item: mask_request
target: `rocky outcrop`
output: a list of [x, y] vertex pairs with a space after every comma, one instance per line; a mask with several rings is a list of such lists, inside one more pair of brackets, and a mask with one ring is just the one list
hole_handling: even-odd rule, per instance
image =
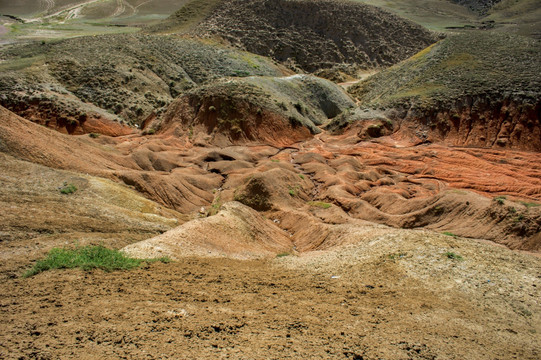
[[428, 142], [443, 143], [455, 146], [465, 146], [489, 148], [498, 148], [519, 149], [533, 151], [541, 151], [541, 101], [531, 103], [509, 99], [505, 99], [493, 102], [484, 97], [467, 97], [457, 101], [451, 106], [435, 106], [430, 109], [419, 109], [413, 108], [400, 111], [389, 111], [389, 117], [398, 123], [397, 131], [401, 132], [403, 137], [408, 135], [419, 140], [419, 142]]

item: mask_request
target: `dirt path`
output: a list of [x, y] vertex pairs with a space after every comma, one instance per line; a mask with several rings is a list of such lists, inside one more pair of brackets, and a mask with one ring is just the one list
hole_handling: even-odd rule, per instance
[[370, 70], [372, 71], [361, 72], [357, 74], [358, 78], [354, 80], [346, 82], [341, 83], [337, 83], [346, 90], [351, 86], [377, 73], [379, 71], [375, 70]]
[[44, 12], [47, 13], [54, 8], [55, 4], [55, 1], [53, 0], [42, 0], [41, 2], [43, 3], [45, 7]]
[[116, 0], [117, 6], [113, 13], [112, 13], [111, 17], [115, 17], [119, 16], [124, 13], [124, 12], [126, 8], [125, 1], [123, 0]]

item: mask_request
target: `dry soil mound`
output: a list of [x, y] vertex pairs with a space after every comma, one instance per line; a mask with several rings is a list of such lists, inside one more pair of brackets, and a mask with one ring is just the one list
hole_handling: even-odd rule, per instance
[[243, 259], [256, 258], [267, 256], [275, 256], [280, 253], [288, 253], [292, 251], [292, 244], [288, 234], [269, 220], [265, 219], [254, 210], [238, 202], [231, 202], [224, 205], [216, 215], [191, 221], [160, 236], [130, 245], [124, 248], [124, 252], [132, 256], [142, 258], [157, 258], [166, 256], [175, 259], [190, 256], [220, 256]]

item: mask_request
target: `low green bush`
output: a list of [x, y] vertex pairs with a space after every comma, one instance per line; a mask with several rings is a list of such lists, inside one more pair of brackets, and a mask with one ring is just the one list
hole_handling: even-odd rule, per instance
[[68, 184], [66, 185], [60, 189], [60, 191], [61, 193], [66, 195], [74, 193], [78, 190], [76, 186], [72, 184]]

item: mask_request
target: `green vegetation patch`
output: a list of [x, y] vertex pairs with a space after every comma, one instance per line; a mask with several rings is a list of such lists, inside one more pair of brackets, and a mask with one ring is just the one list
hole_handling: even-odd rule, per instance
[[312, 201], [308, 202], [308, 205], [325, 209], [331, 208], [332, 204], [324, 202], [318, 201]]
[[504, 200], [506, 200], [506, 196], [496, 196], [498, 197], [494, 197], [493, 200], [500, 205], [503, 205], [504, 204]]
[[280, 258], [290, 256], [291, 254], [287, 252], [282, 252], [284, 253], [280, 253], [275, 256], [278, 258]]
[[80, 268], [86, 271], [98, 268], [108, 272], [116, 270], [128, 270], [138, 267], [143, 263], [155, 262], [160, 261], [166, 263], [171, 260], [167, 258], [151, 259], [137, 259], [128, 257], [119, 251], [108, 249], [102, 246], [86, 246], [73, 249], [69, 249], [53, 248], [49, 253], [45, 259], [39, 261], [29, 270], [23, 274], [23, 277], [30, 277], [47, 270], [56, 269], [63, 269]]
[[72, 184], [66, 184], [65, 186], [60, 189], [60, 191], [61, 193], [66, 195], [74, 193], [78, 190], [76, 186]]
[[537, 207], [541, 206], [541, 204], [532, 202], [528, 202], [520, 201], [521, 205], [522, 204], [528, 208], [535, 207]]
[[398, 260], [403, 258], [407, 256], [407, 253], [405, 252], [396, 252], [398, 253], [393, 253], [388, 255], [388, 258], [391, 260]]

